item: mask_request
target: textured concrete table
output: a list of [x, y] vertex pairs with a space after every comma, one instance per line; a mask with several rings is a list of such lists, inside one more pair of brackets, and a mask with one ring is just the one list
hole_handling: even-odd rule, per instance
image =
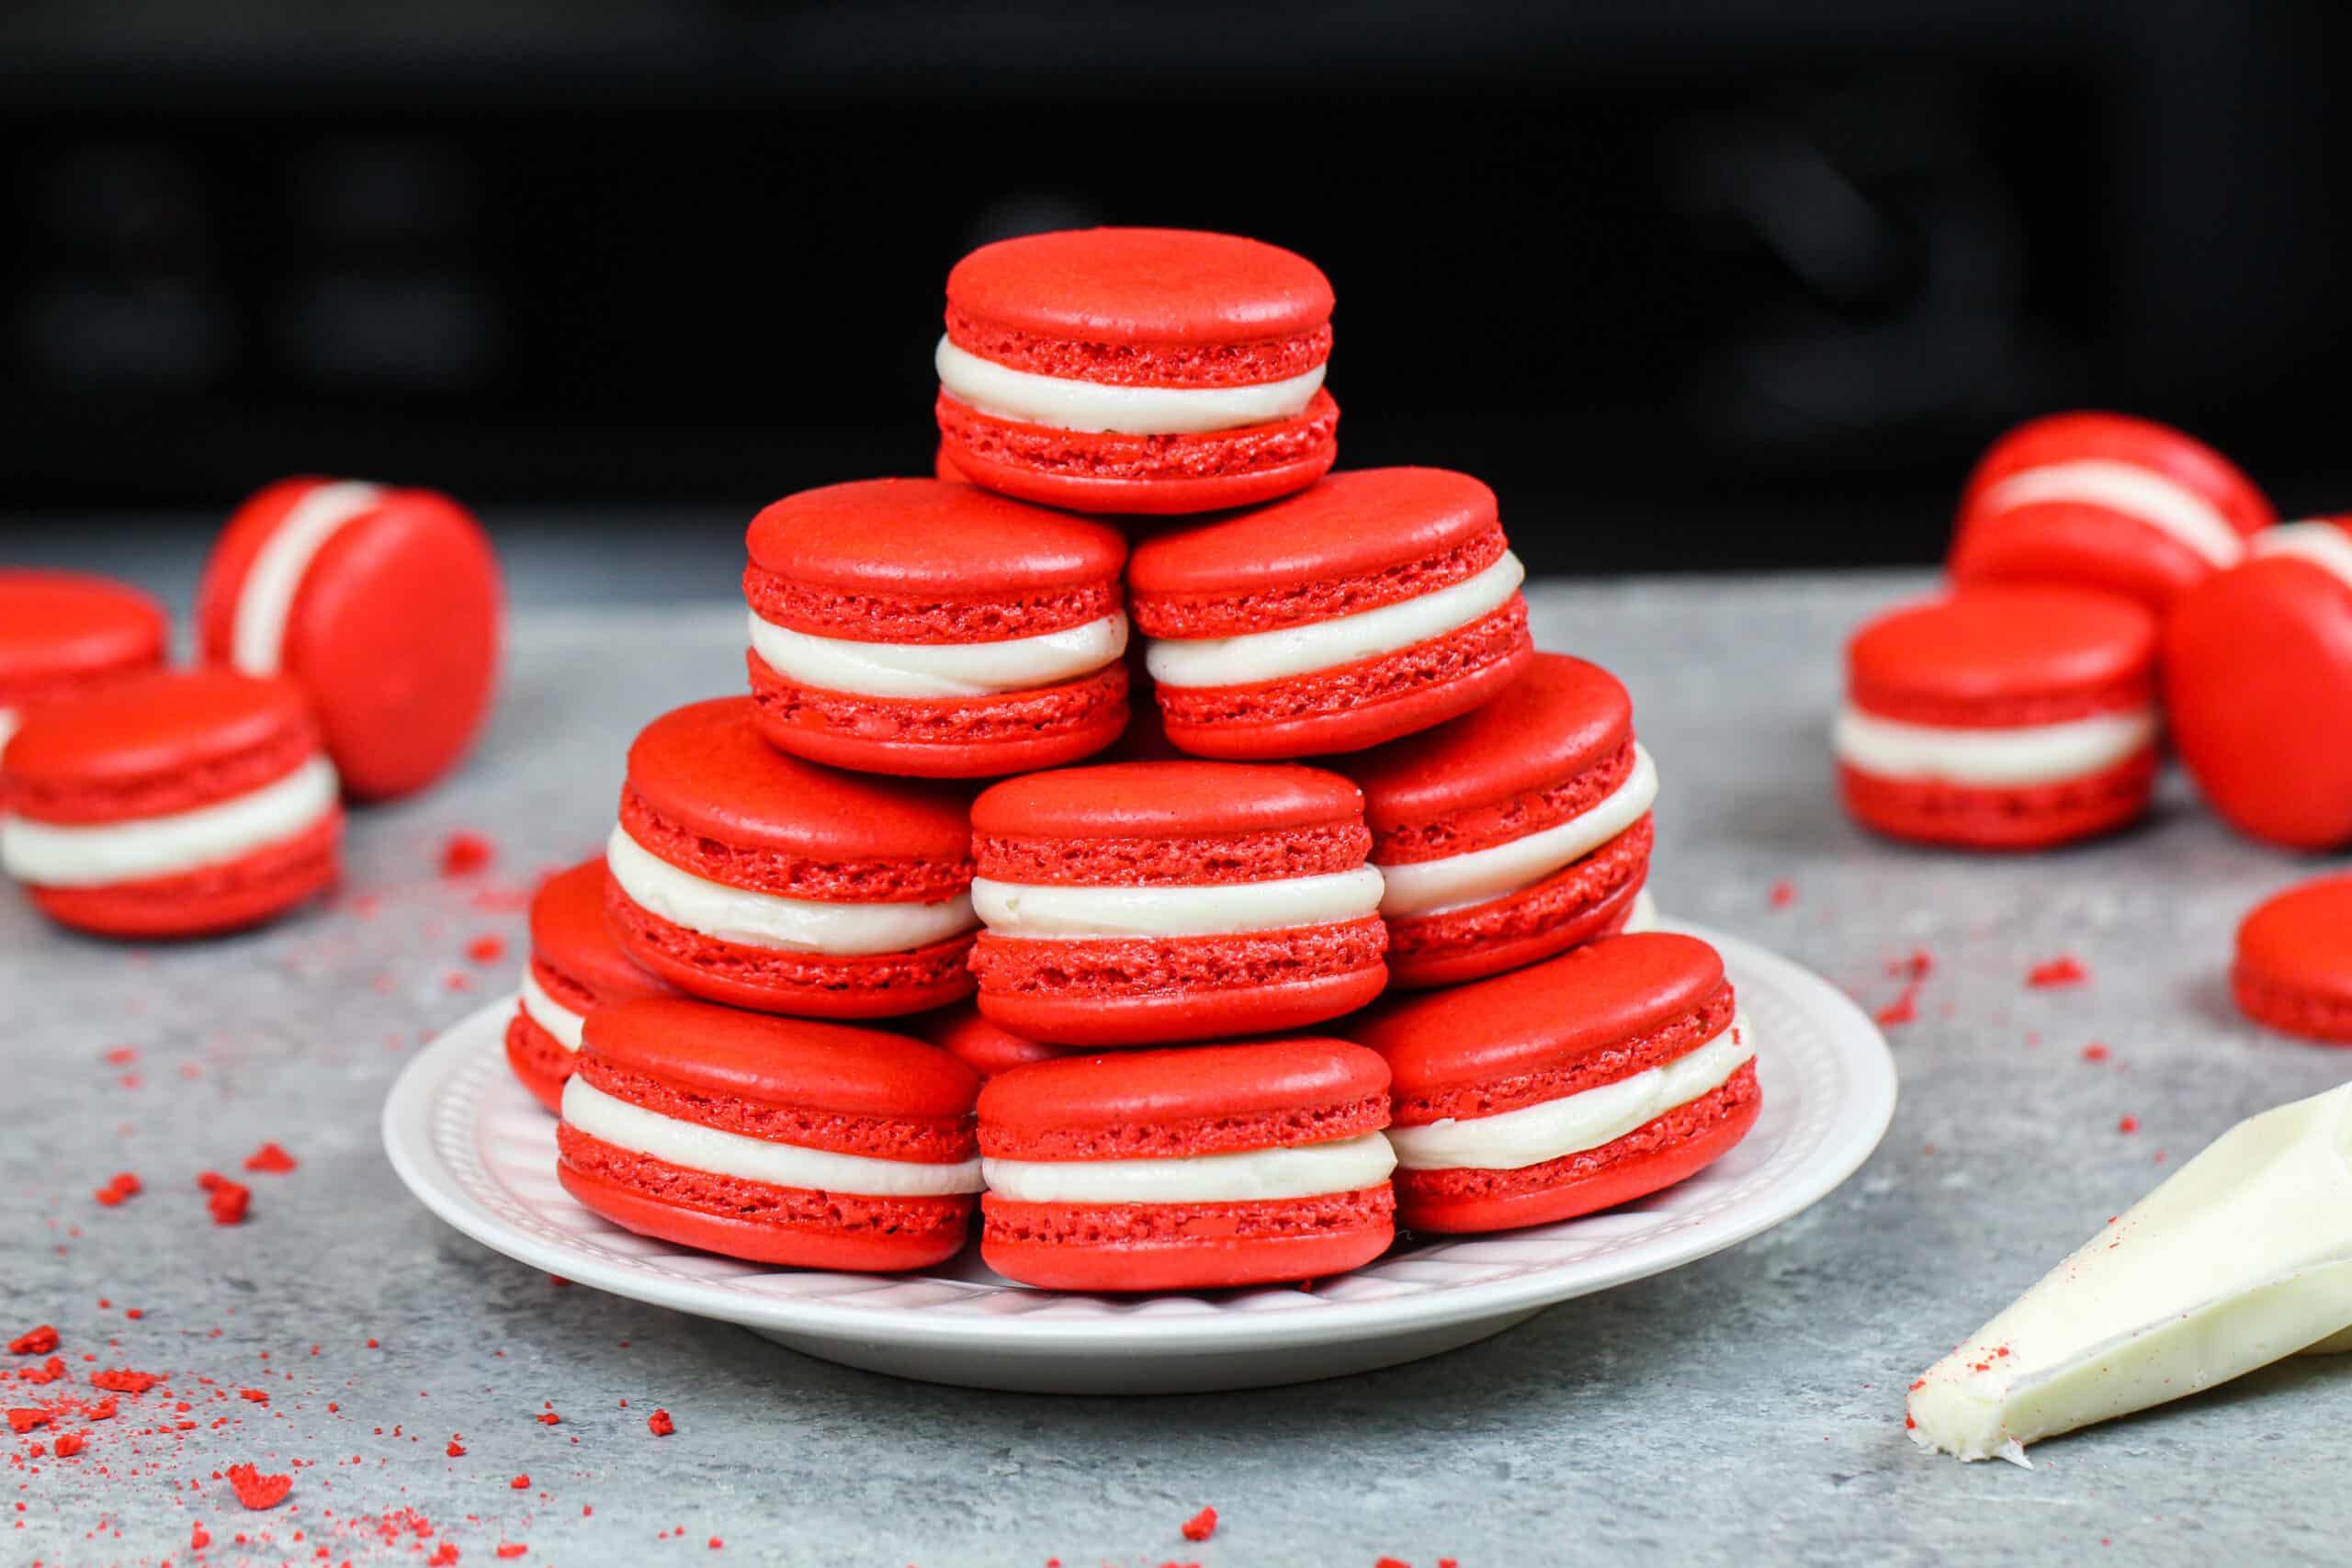
[[[1893, 1133], [1865, 1170], [1807, 1216], [1696, 1267], [1564, 1306], [1476, 1348], [1361, 1379], [1239, 1395], [1125, 1401], [1009, 1396], [901, 1383], [805, 1359], [738, 1330], [556, 1284], [451, 1233], [404, 1196], [376, 1143], [379, 1103], [421, 1039], [510, 985], [524, 928], [505, 894], [597, 845], [631, 731], [663, 707], [740, 682], [740, 613], [722, 604], [575, 606], [645, 580], [625, 561], [591, 572], [524, 538], [509, 547], [523, 603], [495, 731], [462, 774], [431, 795], [354, 818], [347, 891], [331, 908], [231, 942], [128, 950], [52, 932], [12, 900], [0, 914], [7, 1116], [0, 1156], [0, 1327], [56, 1324], [72, 1383], [6, 1389], [0, 1404], [32, 1405], [114, 1364], [170, 1374], [111, 1421], [13, 1436], [0, 1507], [0, 1562], [428, 1562], [447, 1543], [471, 1565], [516, 1542], [524, 1563], [1160, 1564], [1550, 1563], [2017, 1562], [2190, 1561], [2340, 1561], [2352, 1511], [2340, 1470], [2352, 1421], [2352, 1361], [2290, 1363], [2211, 1396], [2037, 1450], [2038, 1472], [1928, 1458], [1901, 1435], [1904, 1383], [2177, 1162], [2243, 1114], [2338, 1082], [2352, 1059], [2259, 1034], [2233, 1019], [2221, 983], [2233, 921], [2258, 896], [2308, 868], [2229, 838], [2174, 784], [2154, 825], [2095, 847], [2021, 861], [1904, 852], [1861, 837], [1836, 811], [1821, 740], [1844, 631], [1920, 579], [1685, 581], [1547, 587], [1536, 595], [1539, 637], [1620, 670], [1664, 774], [1656, 886], [1668, 910], [1744, 933], [1812, 964], [1877, 1009], [1903, 988], [1889, 967], [1922, 950], [1935, 961], [1894, 1040], [1905, 1086]], [[267, 1515], [243, 1511], [215, 1472], [246, 1459], [295, 1475], [293, 1496]], [[209, 1224], [194, 1180], [214, 1167], [254, 1187], [245, 1224]], [[478, 879], [445, 880], [439, 846], [459, 829], [488, 834], [499, 857]], [[2088, 968], [2085, 985], [2030, 990], [2027, 969], [2064, 953]], [[708, 572], [664, 580], [724, 583], [733, 534], [694, 530]], [[243, 1175], [236, 1163], [268, 1138], [300, 1160], [294, 1173]], [[62, 1428], [90, 1434], [78, 1459], [30, 1458], [28, 1444]], [[118, 1168], [138, 1172], [146, 1190], [113, 1208], [92, 1197]], [[1178, 1526], [1206, 1503], [1223, 1517], [1213, 1540], [1189, 1544]], [[142, 557], [161, 587], [185, 587], [187, 554]], [[485, 933], [505, 938], [507, 957], [480, 965], [466, 949]], [[675, 1436], [647, 1432], [655, 1405], [673, 1413]]]

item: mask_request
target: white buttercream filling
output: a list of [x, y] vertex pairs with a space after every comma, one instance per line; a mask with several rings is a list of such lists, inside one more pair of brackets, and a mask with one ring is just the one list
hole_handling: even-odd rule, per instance
[[1576, 1094], [1484, 1117], [1442, 1120], [1423, 1125], [1390, 1128], [1388, 1134], [1400, 1166], [1409, 1169], [1519, 1169], [1609, 1145], [1651, 1122], [1720, 1088], [1756, 1054], [1745, 1014], [1736, 1014], [1724, 1032], [1688, 1054], [1632, 1077]]
[[1479, 904], [1529, 886], [1597, 849], [1628, 829], [1650, 809], [1657, 792], [1657, 774], [1649, 753], [1636, 743], [1633, 768], [1618, 788], [1583, 812], [1565, 821], [1505, 842], [1442, 859], [1378, 867], [1385, 885], [1380, 912], [1389, 919], [1437, 914]]
[[937, 644], [880, 643], [815, 636], [769, 623], [754, 613], [750, 616], [750, 642], [758, 656], [780, 675], [801, 685], [830, 691], [894, 698], [948, 698], [978, 696], [1036, 688], [1093, 672], [1120, 659], [1127, 643], [1127, 622], [1118, 612], [1082, 625], [1036, 636], [989, 642]]
[[96, 825], [58, 825], [12, 817], [0, 823], [0, 863], [17, 881], [43, 887], [88, 887], [182, 874], [300, 837], [334, 809], [340, 790], [334, 770], [324, 757], [314, 757], [284, 777], [248, 794], [187, 811]]
[[287, 513], [256, 552], [240, 588], [232, 620], [231, 662], [242, 673], [273, 675], [281, 669], [286, 626], [296, 593], [311, 561], [339, 530], [378, 504], [384, 493], [379, 486], [359, 481], [338, 481], [321, 485], [303, 495]]
[[1188, 1156], [1084, 1161], [1037, 1161], [984, 1158], [981, 1163], [989, 1192], [1013, 1201], [1095, 1204], [1252, 1201], [1311, 1197], [1362, 1190], [1386, 1181], [1397, 1160], [1383, 1134], [1375, 1132], [1332, 1142]]
[[1367, 864], [1339, 873], [1238, 884], [1155, 886], [1029, 885], [975, 878], [970, 904], [992, 936], [1026, 939], [1107, 939], [1221, 935], [1280, 930], [1359, 919], [1379, 910], [1383, 884], [1379, 870]]
[[2267, 528], [2252, 536], [2251, 554], [2259, 558], [2286, 558], [2302, 560], [2322, 569], [2352, 588], [2352, 536], [2327, 523], [2300, 522]]
[[1513, 553], [1507, 551], [1495, 562], [1471, 578], [1426, 594], [1347, 615], [1278, 629], [1216, 638], [1149, 640], [1146, 665], [1154, 681], [1176, 687], [1217, 687], [1284, 678], [1342, 666], [1437, 637], [1486, 616], [1508, 603], [1525, 579], [1524, 568]]
[[1660, 916], [1654, 899], [1648, 888], [1645, 886], [1636, 895], [1631, 911], [1619, 934], [1635, 934], [1659, 930]]
[[2245, 555], [2245, 541], [2219, 507], [2199, 493], [2163, 475], [2131, 463], [2106, 459], [2083, 459], [2027, 469], [1991, 485], [1980, 498], [1979, 508], [1984, 514], [1996, 514], [2031, 504], [2075, 503], [2102, 508], [2129, 516], [2172, 537], [2217, 568], [2233, 565]]
[[1932, 781], [1962, 785], [1996, 787], [2031, 786], [2088, 776], [2121, 763], [2154, 743], [2158, 721], [2152, 707], [2049, 724], [1994, 729], [1971, 729], [1912, 724], [1868, 715], [1849, 705], [1841, 708], [1834, 724], [1832, 745], [1837, 759], [1865, 773], [1886, 779]]
[[858, 902], [797, 899], [720, 885], [669, 863], [640, 846], [617, 825], [607, 840], [606, 863], [616, 882], [633, 902], [666, 921], [721, 941], [783, 951], [844, 956], [908, 951], [954, 937], [975, 925], [971, 900], [963, 895], [937, 902]]
[[1287, 378], [1248, 385], [1193, 388], [1170, 388], [1105, 384], [1023, 371], [970, 354], [943, 336], [934, 355], [940, 382], [954, 397], [984, 413], [1007, 420], [1072, 431], [1151, 434], [1202, 434], [1292, 419], [1302, 413], [1325, 381], [1326, 365]]
[[548, 994], [527, 964], [520, 980], [518, 1001], [522, 1011], [569, 1052], [576, 1053], [581, 1049], [585, 1016], [567, 1009]]
[[567, 1081], [561, 1101], [561, 1120], [580, 1131], [614, 1145], [695, 1170], [791, 1188], [877, 1197], [933, 1197], [977, 1192], [982, 1189], [981, 1162], [978, 1157], [954, 1162], [920, 1162], [848, 1154], [769, 1141], [664, 1116], [616, 1099], [575, 1076]]

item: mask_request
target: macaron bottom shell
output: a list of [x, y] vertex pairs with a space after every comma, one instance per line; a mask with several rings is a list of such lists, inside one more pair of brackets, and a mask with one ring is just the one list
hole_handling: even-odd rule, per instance
[[96, 935], [126, 939], [169, 939], [215, 935], [249, 928], [285, 915], [333, 886], [340, 874], [338, 853], [344, 818], [338, 808], [294, 837], [227, 861], [167, 876], [87, 886], [26, 886], [26, 893], [34, 906], [58, 923]]
[[1079, 761], [1114, 744], [1129, 722], [1127, 670], [1118, 663], [1079, 681], [1032, 690], [952, 700], [896, 699], [828, 691], [797, 684], [779, 675], [754, 652], [747, 657], [758, 730], [777, 749], [819, 763], [860, 771], [924, 778], [987, 778], [1030, 772]]
[[1648, 816], [1608, 843], [1523, 889], [1487, 902], [1430, 915], [1389, 919], [1388, 965], [1394, 987], [1419, 988], [1456, 984], [1513, 970], [1623, 931], [1645, 882], [1654, 834]]
[[1887, 836], [1923, 843], [1986, 850], [2029, 851], [2052, 847], [2115, 831], [2141, 818], [2148, 808], [2157, 773], [2157, 752], [2153, 746], [2116, 766], [2086, 777], [2027, 787], [1963, 786], [1931, 781], [1886, 779], [1842, 764], [1838, 767], [1839, 792], [1847, 811], [1860, 823]]
[[1213, 1289], [1294, 1282], [1349, 1271], [1377, 1258], [1394, 1241], [1394, 1199], [1387, 1185], [1310, 1198], [1231, 1202], [1107, 1205], [1017, 1202], [984, 1194], [981, 1258], [998, 1272], [1019, 1282], [1046, 1289], [1103, 1292]]
[[2264, 1026], [2311, 1041], [2335, 1045], [2352, 1046], [2352, 998], [2326, 995], [2275, 981], [2242, 964], [2233, 967], [2231, 977], [2233, 999], [2244, 1013]]
[[1629, 1202], [1684, 1180], [1724, 1156], [1748, 1134], [1761, 1111], [1760, 1089], [1752, 1060], [1716, 1089], [1655, 1119], [1611, 1144], [1516, 1170], [1397, 1170], [1394, 1176], [1399, 1223], [1408, 1230], [1449, 1234], [1482, 1233], [1557, 1222]]

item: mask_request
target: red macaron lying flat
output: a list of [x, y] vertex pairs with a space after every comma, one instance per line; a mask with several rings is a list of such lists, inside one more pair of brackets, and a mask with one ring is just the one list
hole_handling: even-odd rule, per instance
[[168, 627], [165, 613], [153, 600], [131, 587], [100, 577], [74, 573], [0, 570], [0, 749], [28, 712], [40, 705], [88, 693], [111, 681], [155, 668], [162, 661]]
[[1862, 824], [1894, 837], [1962, 847], [2011, 850], [2044, 848], [2114, 829], [2140, 818], [2147, 807], [2156, 773], [2155, 619], [2137, 603], [2114, 594], [2053, 586], [1993, 584], [1895, 610], [1870, 623], [1849, 643], [1849, 693], [1832, 735], [1845, 807]]
[[1474, 712], [1408, 738], [1341, 760], [1338, 766], [1362, 786], [1374, 841], [1371, 858], [1382, 874], [1391, 982], [1403, 987], [1452, 984], [1510, 969], [1621, 930], [1632, 913], [1648, 870], [1657, 772], [1634, 735], [1631, 700], [1621, 682], [1599, 666], [1564, 655], [1539, 652], [1526, 674]]
[[1108, 525], [1031, 506], [964, 484], [928, 479], [879, 479], [837, 485], [793, 495], [764, 509], [750, 526], [744, 591], [752, 608], [749, 669], [763, 732], [776, 747], [819, 762], [902, 776], [996, 777], [1073, 761], [1108, 747], [1127, 724], [1126, 625], [1118, 579], [1127, 546]]
[[122, 938], [186, 936], [236, 930], [284, 912], [328, 886], [335, 878], [342, 818], [336, 778], [300, 692], [288, 682], [205, 671], [148, 673], [119, 680], [88, 695], [36, 710], [0, 755], [0, 862], [42, 911], [65, 925]]
[[926, 1268], [961, 1250], [981, 1179], [971, 1114], [979, 1081], [968, 1068], [934, 1047], [877, 1030], [768, 1017], [680, 999], [639, 999], [600, 1008], [588, 1019], [578, 1068], [562, 1093], [558, 1175], [567, 1191], [594, 1213], [641, 1235], [755, 1262], [865, 1271]]
[[306, 478], [279, 481], [256, 493], [232, 515], [206, 566], [197, 602], [197, 633], [203, 660], [256, 675], [286, 674], [300, 684], [310, 698], [345, 788], [357, 798], [388, 798], [421, 788], [457, 764], [487, 714], [500, 655], [501, 585], [496, 558], [485, 535], [468, 511], [436, 491]]
[[1057, 1059], [1079, 1053], [1082, 1048], [1050, 1044], [1019, 1036], [987, 1019], [969, 999], [907, 1022], [906, 1027], [913, 1033], [956, 1056], [985, 1079], [1034, 1062]]
[[982, 1201], [982, 1258], [999, 1272], [1024, 1283], [1058, 1290], [1109, 1292], [1207, 1289], [1295, 1281], [1345, 1271], [1376, 1258], [1393, 1240], [1392, 1154], [1380, 1132], [1388, 1121], [1387, 1070], [1374, 1053], [1334, 1039], [1298, 1038], [1070, 1059], [1028, 1066], [990, 1079], [979, 1094], [979, 1140], [988, 1190]]
[[1106, 764], [1031, 775], [994, 785], [973, 803], [974, 908], [986, 927], [972, 954], [981, 1012], [1013, 1033], [1048, 1043], [1094, 1046], [1151, 1044], [1298, 1029], [1367, 1003], [1385, 983], [1379, 874], [1369, 867], [1360, 791], [1344, 777], [1310, 768], [1186, 761]]
[[821, 1018], [870, 1018], [918, 1012], [968, 995], [972, 983], [966, 962], [974, 936], [967, 795], [949, 786], [837, 772], [779, 752], [762, 739], [751, 697], [692, 704], [656, 719], [631, 745], [617, 824], [606, 842], [606, 919], [623, 949], [639, 964], [685, 993], [742, 1008]]
[[2352, 1045], [2352, 875], [2332, 875], [2300, 884], [2263, 902], [2246, 916], [2238, 928], [2232, 977], [2233, 993], [2241, 1010], [2256, 1021], [2278, 1031], [2333, 1044]]
[[598, 1007], [623, 1000], [678, 994], [629, 959], [611, 936], [605, 920], [605, 863], [601, 855], [548, 878], [533, 897], [529, 911], [531, 954], [521, 978], [516, 1010], [503, 1042], [508, 1063], [519, 1082], [550, 1111], [558, 1111], [562, 1087], [576, 1066], [586, 1016]]
[[1183, 230], [1101, 229], [1032, 235], [988, 244], [961, 260], [948, 276], [945, 332], [936, 353], [943, 458], [958, 478], [1020, 499], [1101, 513], [1184, 513], [1261, 502], [1309, 485], [1334, 463], [1338, 408], [1321, 384], [1331, 345], [1332, 292], [1321, 271], [1289, 251], [1238, 237]]
[[1713, 948], [1688, 935], [1651, 933], [1608, 938], [1514, 973], [1382, 1004], [1345, 1027], [1350, 1036], [1381, 1053], [1392, 1071], [1392, 1129], [1399, 1220], [1410, 1230], [1479, 1232], [1550, 1223], [1629, 1201], [1689, 1178], [1729, 1150], [1751, 1129], [1760, 1108], [1752, 1038]]
[[2174, 743], [2209, 805], [2239, 830], [2297, 850], [2325, 850], [2352, 842], [2352, 522], [2331, 519], [2276, 526], [2258, 536], [2252, 560], [2212, 577], [2184, 597], [2166, 624], [2164, 641], [2165, 709]]
[[2201, 580], [2243, 559], [2247, 540], [2276, 519], [2269, 500], [2234, 465], [2200, 441], [2156, 422], [2108, 412], [2075, 412], [2037, 419], [2008, 432], [1990, 447], [1965, 485], [1949, 567], [1957, 582], [2033, 581], [2069, 584], [2122, 593], [2160, 613]]
[[1170, 741], [1192, 754], [1261, 761], [1356, 750], [1430, 727], [1476, 707], [1518, 677], [1532, 658], [1521, 564], [1509, 549], [1491, 490], [1472, 477], [1433, 468], [1390, 468], [1338, 473], [1300, 495], [1249, 512], [1158, 536], [1136, 546], [1129, 568], [1131, 615], [1150, 641], [1146, 657]]

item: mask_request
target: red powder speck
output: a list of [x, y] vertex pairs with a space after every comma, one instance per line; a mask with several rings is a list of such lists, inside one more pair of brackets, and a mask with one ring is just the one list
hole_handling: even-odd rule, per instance
[[713, 1536], [708, 1539], [707, 1545], [708, 1549], [714, 1551], [722, 1549], [724, 1543], [720, 1537]]
[[211, 1543], [211, 1538], [199, 1520], [192, 1526], [189, 1546], [192, 1552], [206, 1550]]
[[516, 1490], [526, 1490], [529, 1488], [530, 1483], [529, 1476], [526, 1473], [514, 1476], [509, 1483], [511, 1488]]
[[2084, 1047], [2081, 1053], [2082, 1057], [2086, 1062], [2099, 1063], [2108, 1061], [2111, 1055], [2110, 1048], [2107, 1044], [2094, 1043]]
[[501, 1559], [513, 1559], [524, 1555], [528, 1550], [526, 1543], [500, 1543], [495, 1549], [494, 1554]]
[[239, 1224], [247, 1217], [251, 1197], [251, 1190], [242, 1184], [222, 1179], [210, 1190], [207, 1206], [214, 1223], [223, 1226]]
[[1934, 956], [1926, 949], [1916, 949], [1906, 957], [1892, 961], [1887, 964], [1887, 973], [1892, 976], [1912, 980], [1922, 980], [1931, 975], [1935, 966]]
[[1181, 1526], [1181, 1532], [1184, 1539], [1195, 1542], [1209, 1540], [1215, 1532], [1219, 1518], [1215, 1506], [1205, 1506]]
[[1783, 908], [1794, 904], [1797, 897], [1797, 891], [1792, 882], [1784, 878], [1774, 881], [1770, 886], [1768, 896], [1771, 908]]
[[243, 1161], [243, 1168], [250, 1172], [282, 1174], [293, 1171], [298, 1168], [298, 1162], [277, 1142], [270, 1141], [265, 1143]]
[[47, 1355], [56, 1349], [60, 1342], [59, 1333], [53, 1325], [40, 1325], [22, 1334], [9, 1343], [8, 1348], [11, 1353], [20, 1355]]
[[1394, 1557], [1383, 1556], [1375, 1560], [1374, 1568], [1410, 1568], [1410, 1564]]
[[454, 993], [469, 991], [472, 987], [472, 981], [470, 976], [460, 971], [451, 971], [444, 977], [444, 988]]
[[2136, 1116], [2125, 1115], [2119, 1120], [2118, 1126], [2119, 1133], [2126, 1134], [2135, 1134], [2140, 1129], [2140, 1123]]
[[550, 1411], [539, 1415], [537, 1418], [540, 1424], [551, 1426], [560, 1424], [560, 1416]]
[[496, 852], [494, 843], [483, 835], [468, 830], [451, 834], [444, 842], [441, 852], [441, 873], [446, 877], [461, 877], [480, 872], [492, 863]]
[[1882, 1027], [1894, 1027], [1916, 1021], [1917, 1014], [1917, 982], [1914, 981], [1905, 985], [1894, 1001], [1880, 1010], [1875, 1016], [1875, 1021]]
[[107, 1050], [103, 1055], [103, 1060], [108, 1065], [119, 1067], [129, 1066], [137, 1061], [139, 1054], [134, 1047], [119, 1046]]
[[143, 1184], [134, 1172], [121, 1171], [115, 1174], [111, 1179], [110, 1185], [114, 1190], [125, 1197], [137, 1195], [143, 1190]]
[[365, 1342], [365, 1347], [371, 1349], [379, 1348], [379, 1341], [375, 1338], [371, 1337]]
[[507, 953], [504, 938], [495, 933], [486, 933], [476, 938], [469, 943], [465, 951], [469, 960], [480, 964], [492, 964], [503, 960]]
[[124, 1194], [118, 1190], [110, 1187], [96, 1189], [92, 1196], [100, 1206], [112, 1207], [119, 1205], [124, 1201]]
[[283, 1501], [291, 1492], [292, 1477], [288, 1474], [262, 1474], [252, 1462], [230, 1465], [224, 1472], [241, 1506], [253, 1510], [266, 1510]]
[[646, 1422], [650, 1432], [656, 1437], [665, 1437], [675, 1432], [674, 1423], [666, 1409], [657, 1407]]
[[428, 1568], [449, 1568], [459, 1562], [459, 1551], [453, 1543], [443, 1541], [433, 1555], [427, 1561]]
[[2071, 955], [2063, 955], [2030, 967], [2025, 981], [2030, 987], [2051, 988], [2076, 985], [2088, 980], [2088, 970]]

